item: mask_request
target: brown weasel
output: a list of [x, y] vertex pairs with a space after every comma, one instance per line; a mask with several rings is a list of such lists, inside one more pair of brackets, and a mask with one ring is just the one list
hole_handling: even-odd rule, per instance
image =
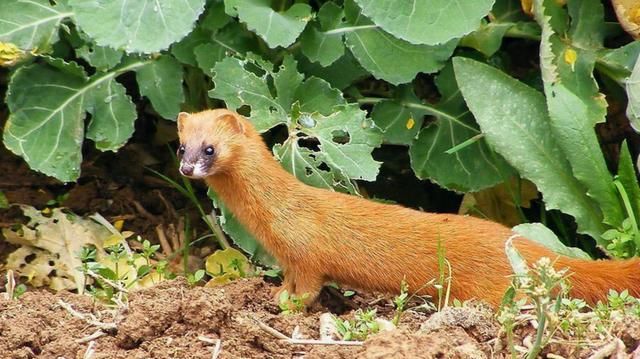
[[[309, 298], [315, 298], [324, 284], [331, 281], [361, 289], [393, 293], [399, 291], [401, 282], [405, 277], [410, 289], [416, 290], [438, 275], [437, 244], [440, 240], [446, 251], [446, 257], [452, 268], [451, 297], [463, 300], [479, 297], [497, 307], [509, 283], [512, 270], [504, 252], [505, 241], [514, 234], [510, 229], [500, 224], [477, 218], [451, 214], [426, 213], [396, 205], [383, 204], [355, 196], [312, 187], [300, 182], [276, 161], [251, 123], [236, 113], [223, 108], [191, 114], [181, 112], [178, 117], [180, 172], [185, 176], [204, 179], [236, 217], [278, 261], [284, 270], [283, 288], [296, 295], [309, 294]], [[633, 295], [640, 295], [640, 259], [595, 261], [581, 260], [560, 256], [529, 240], [519, 238], [515, 243], [518, 250], [530, 262], [544, 256], [556, 259], [556, 269], [567, 267], [571, 270], [572, 295], [593, 303], [605, 297], [609, 287], [618, 290], [629, 289]], [[424, 293], [434, 295], [434, 288], [425, 288]]]

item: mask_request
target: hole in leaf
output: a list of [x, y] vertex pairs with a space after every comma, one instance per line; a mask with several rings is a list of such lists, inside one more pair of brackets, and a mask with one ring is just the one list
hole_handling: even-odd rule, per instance
[[33, 253], [28, 255], [24, 258], [25, 263], [31, 263], [34, 259], [35, 261], [36, 256], [36, 255], [37, 254]]
[[318, 165], [318, 169], [328, 172], [332, 171], [331, 170], [331, 168], [324, 162], [323, 162]]
[[335, 130], [331, 132], [332, 136], [332, 141], [339, 144], [346, 144], [350, 142], [350, 137], [349, 133], [343, 130]]
[[237, 112], [243, 116], [248, 117], [250, 117], [251, 113], [251, 107], [247, 105], [243, 105], [237, 109]]

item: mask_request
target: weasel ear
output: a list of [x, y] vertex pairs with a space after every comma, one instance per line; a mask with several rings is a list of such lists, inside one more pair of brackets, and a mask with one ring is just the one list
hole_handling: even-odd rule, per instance
[[182, 131], [185, 124], [189, 115], [189, 113], [185, 112], [180, 112], [177, 117], [177, 121], [178, 131]]
[[222, 116], [218, 119], [224, 121], [231, 125], [234, 130], [239, 134], [244, 134], [245, 132], [245, 125], [243, 124], [243, 120], [240, 116], [239, 114], [233, 113], [229, 113]]

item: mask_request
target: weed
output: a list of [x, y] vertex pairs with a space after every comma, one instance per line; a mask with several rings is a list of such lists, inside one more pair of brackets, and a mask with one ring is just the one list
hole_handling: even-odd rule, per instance
[[204, 269], [200, 269], [193, 273], [187, 273], [186, 277], [187, 281], [190, 286], [194, 286], [203, 279], [205, 275], [205, 271]]
[[286, 315], [303, 312], [307, 306], [305, 304], [307, 299], [309, 298], [309, 293], [305, 293], [299, 296], [291, 294], [286, 290], [283, 290], [280, 294], [278, 300], [278, 304], [280, 309], [282, 313]]
[[445, 248], [442, 244], [441, 238], [438, 238], [437, 247], [438, 270], [439, 274], [437, 282], [435, 285], [437, 291], [438, 301], [437, 310], [439, 311], [448, 306], [450, 295], [452, 275], [452, 271], [450, 263], [446, 258], [446, 253]]
[[380, 328], [376, 316], [376, 309], [370, 309], [364, 312], [362, 309], [358, 309], [354, 314], [354, 319], [350, 320], [342, 319], [335, 317], [334, 318], [336, 329], [341, 338], [346, 341], [359, 340], [364, 340], [371, 334], [379, 332]]
[[395, 313], [392, 322], [396, 327], [400, 321], [401, 317], [405, 310], [407, 304], [410, 298], [411, 298], [408, 293], [408, 285], [405, 279], [401, 283], [401, 290], [399, 295], [395, 297], [393, 301], [395, 308]]
[[[193, 203], [199, 212], [202, 219], [215, 236], [221, 248], [224, 249], [229, 248], [230, 246], [221, 228], [215, 219], [205, 213], [204, 209], [197, 197], [189, 179], [185, 177], [181, 176], [182, 185], [163, 174], [150, 168], [146, 168], [150, 171], [173, 187]], [[176, 165], [178, 161], [173, 151], [170, 151]]]
[[6, 299], [18, 299], [25, 293], [27, 289], [26, 285], [22, 284], [22, 283], [17, 285], [14, 276], [13, 270], [8, 270], [6, 273], [5, 296]]

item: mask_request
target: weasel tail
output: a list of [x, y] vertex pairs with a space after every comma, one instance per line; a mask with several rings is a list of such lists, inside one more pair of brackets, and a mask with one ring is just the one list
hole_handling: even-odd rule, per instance
[[[181, 158], [180, 172], [184, 175], [205, 180], [237, 218], [279, 262], [284, 270], [283, 288], [296, 295], [309, 294], [310, 300], [316, 297], [324, 283], [333, 280], [341, 284], [361, 289], [397, 293], [404, 277], [411, 290], [416, 290], [438, 276], [437, 245], [440, 240], [452, 269], [451, 297], [462, 300], [478, 298], [497, 306], [510, 283], [512, 271], [504, 251], [504, 243], [513, 234], [510, 229], [500, 224], [477, 218], [450, 214], [425, 213], [397, 205], [383, 204], [354, 196], [312, 187], [302, 183], [280, 166], [250, 122], [234, 112], [222, 109], [191, 114], [181, 113], [177, 119], [181, 145], [178, 151]], [[627, 288], [633, 295], [640, 296], [640, 259], [594, 261], [573, 259], [557, 255], [532, 241], [523, 238], [514, 240], [515, 246], [530, 264], [545, 255], [554, 261], [556, 269], [569, 268], [573, 296], [581, 298], [592, 304], [605, 297], [610, 288], [620, 291]], [[435, 296], [435, 288], [428, 286], [422, 292]]]

